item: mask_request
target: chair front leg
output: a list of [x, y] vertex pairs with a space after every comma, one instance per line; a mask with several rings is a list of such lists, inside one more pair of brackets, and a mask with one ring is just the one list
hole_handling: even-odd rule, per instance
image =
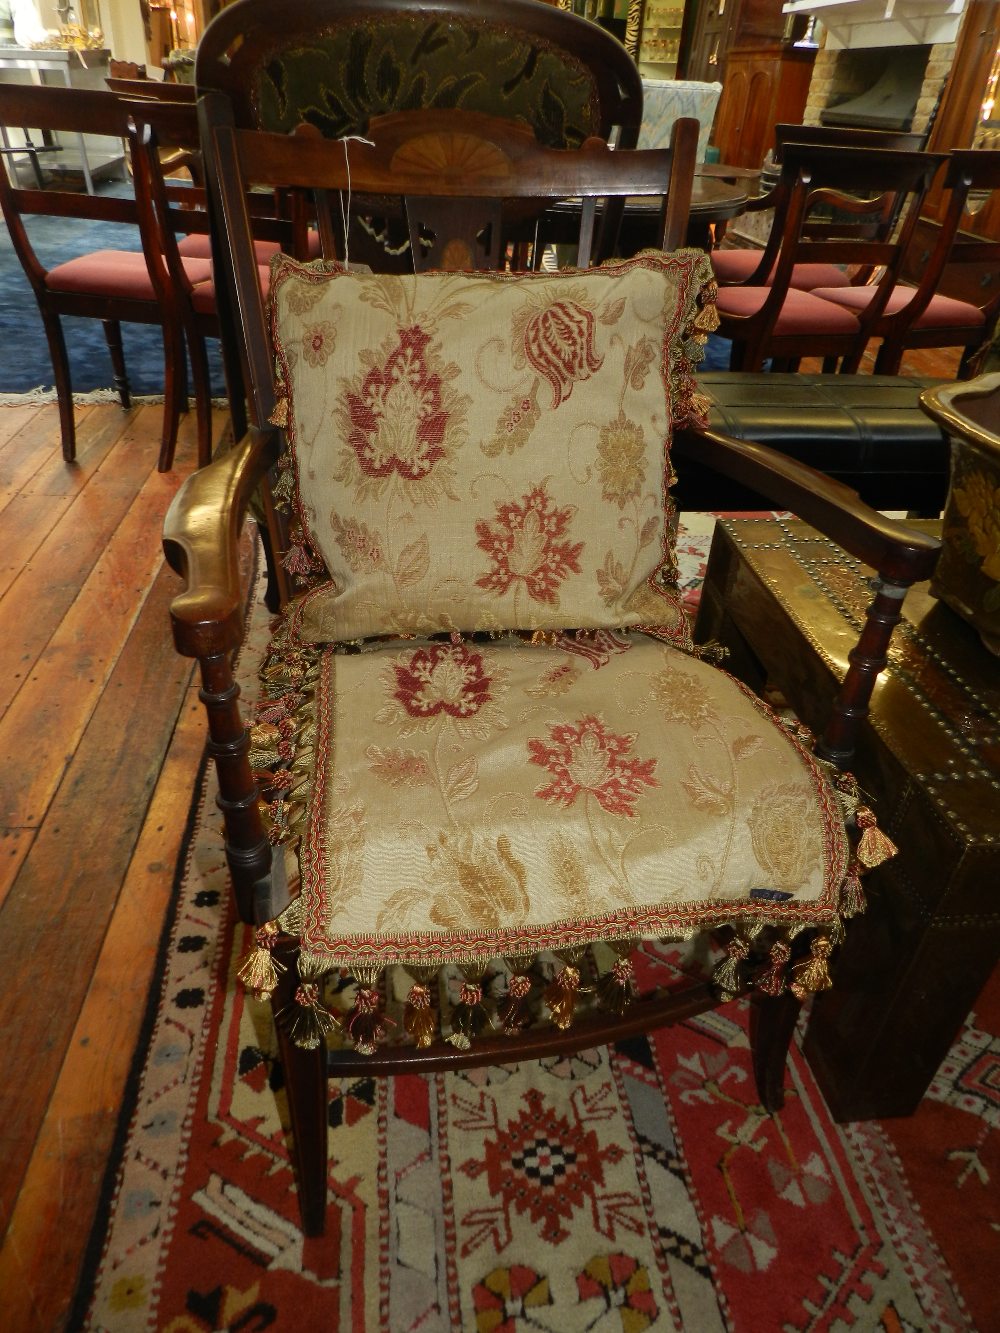
[[285, 1078], [292, 1135], [292, 1150], [303, 1230], [306, 1236], [321, 1236], [325, 1229], [328, 1159], [328, 1106], [329, 1100], [326, 1047], [322, 1039], [313, 1049], [304, 1049], [292, 1040], [289, 1028], [296, 1006], [298, 948], [294, 940], [284, 935], [274, 947], [274, 960], [279, 966], [278, 984], [271, 1001]]
[[784, 1104], [787, 1057], [801, 1006], [800, 1001], [789, 990], [775, 997], [755, 990], [751, 996], [750, 1037], [752, 1061], [758, 1097], [765, 1110], [771, 1113], [780, 1111]]
[[76, 455], [74, 407], [69, 362], [61, 320], [58, 314], [43, 307], [41, 312], [51, 359], [59, 413], [62, 454], [66, 462], [75, 462]]
[[884, 339], [882, 343], [876, 358], [874, 370], [875, 374], [895, 375], [899, 374], [903, 353], [902, 343]]
[[168, 472], [172, 466], [178, 434], [181, 413], [186, 410], [187, 389], [186, 380], [186, 361], [183, 335], [177, 326], [165, 324], [163, 328], [164, 350], [164, 408], [161, 432], [161, 443], [157, 467], [159, 472]]

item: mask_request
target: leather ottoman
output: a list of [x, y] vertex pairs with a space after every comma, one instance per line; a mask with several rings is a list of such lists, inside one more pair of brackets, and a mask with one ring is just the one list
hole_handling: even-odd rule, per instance
[[[943, 507], [948, 487], [950, 450], [946, 434], [919, 408], [919, 391], [942, 381], [894, 376], [771, 374], [718, 371], [699, 374], [697, 385], [710, 402], [709, 426], [735, 437], [770, 446], [845, 483], [876, 509], [904, 511], [923, 516], [936, 516]], [[755, 511], [765, 503], [757, 495], [686, 460], [674, 492], [680, 510]]]

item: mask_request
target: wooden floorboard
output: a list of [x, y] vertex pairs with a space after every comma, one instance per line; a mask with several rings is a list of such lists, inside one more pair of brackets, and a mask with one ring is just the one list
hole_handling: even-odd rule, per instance
[[5, 1078], [0, 1088], [0, 1329], [63, 1329], [90, 1231], [143, 1014], [203, 743], [203, 728], [190, 665], [173, 651], [167, 609], [180, 584], [161, 559], [160, 536], [165, 508], [194, 461], [194, 421], [185, 420], [174, 474], [155, 473], [162, 411], [153, 405], [130, 412], [101, 404], [79, 412], [79, 459], [68, 467], [59, 454], [57, 408], [0, 408], [0, 531], [5, 557], [0, 575], [0, 614], [7, 631], [0, 640], [0, 978], [0, 1040]]

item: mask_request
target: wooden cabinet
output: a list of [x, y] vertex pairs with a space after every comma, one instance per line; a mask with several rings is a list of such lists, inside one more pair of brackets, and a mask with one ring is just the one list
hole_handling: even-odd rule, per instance
[[720, 151], [722, 161], [731, 165], [753, 168], [760, 167], [767, 152], [773, 145], [775, 124], [782, 122], [800, 123], [804, 111], [816, 49], [782, 45], [757, 48], [734, 49], [727, 55], [723, 77], [723, 87], [713, 141]]

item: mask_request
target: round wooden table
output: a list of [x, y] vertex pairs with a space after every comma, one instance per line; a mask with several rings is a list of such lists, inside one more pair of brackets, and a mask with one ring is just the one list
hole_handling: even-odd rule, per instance
[[[712, 174], [697, 174], [694, 178], [687, 239], [689, 245], [708, 250], [712, 248], [712, 225], [726, 223], [743, 212], [753, 191], [751, 180], [741, 175], [735, 179], [729, 179], [712, 171]], [[737, 172], [741, 169], [720, 168]], [[760, 173], [749, 173], [754, 179]]]

